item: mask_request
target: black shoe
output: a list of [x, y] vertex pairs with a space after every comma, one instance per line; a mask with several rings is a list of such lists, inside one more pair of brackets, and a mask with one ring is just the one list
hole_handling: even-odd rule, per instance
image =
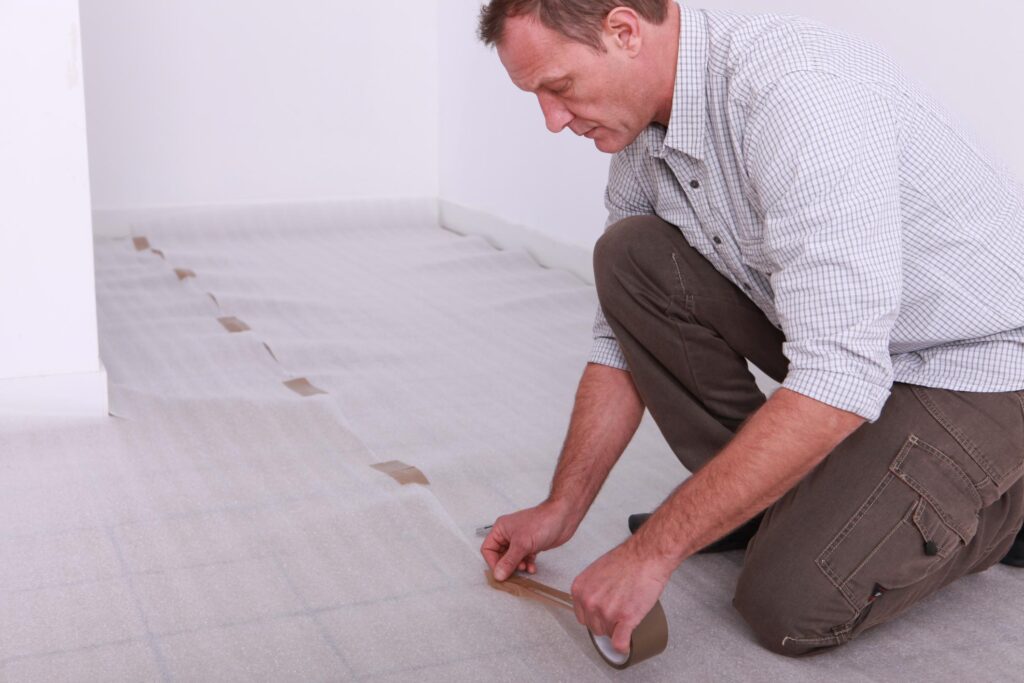
[[1005, 557], [1001, 561], [1000, 563], [1015, 567], [1024, 567], [1024, 528], [1018, 534], [1014, 543]]
[[[763, 516], [762, 513], [722, 538], [699, 550], [697, 554], [717, 553], [728, 551], [745, 549], [750, 539], [756, 534]], [[639, 513], [628, 516], [629, 533], [634, 534], [650, 517], [652, 513]]]

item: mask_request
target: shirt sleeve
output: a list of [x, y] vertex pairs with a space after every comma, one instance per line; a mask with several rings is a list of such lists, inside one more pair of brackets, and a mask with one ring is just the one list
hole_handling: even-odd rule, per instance
[[[624, 218], [635, 215], [649, 215], [654, 213], [653, 207], [644, 194], [627, 156], [628, 149], [613, 156], [610, 165], [609, 178], [605, 194], [605, 204], [609, 214], [605, 225], [606, 229]], [[630, 369], [599, 304], [593, 326], [593, 342], [589, 362], [625, 370]]]
[[875, 422], [891, 392], [893, 375], [888, 343], [901, 303], [902, 273], [899, 161], [899, 121], [893, 104], [868, 84], [854, 82], [833, 74], [803, 70], [783, 76], [754, 100], [744, 141], [744, 163], [764, 225], [761, 254], [768, 265], [780, 323], [786, 338], [782, 351], [790, 363], [783, 387]]

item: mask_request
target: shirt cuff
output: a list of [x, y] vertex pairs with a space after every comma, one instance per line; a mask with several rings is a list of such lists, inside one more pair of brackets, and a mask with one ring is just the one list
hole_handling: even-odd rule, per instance
[[589, 362], [628, 371], [629, 369], [624, 356], [619, 345], [616, 340], [604, 337], [599, 337], [594, 339]]
[[882, 387], [853, 375], [812, 369], [794, 369], [788, 373], [782, 385], [783, 387], [836, 408], [857, 414], [870, 422], [874, 422], [880, 417], [883, 407], [891, 392], [891, 385]]

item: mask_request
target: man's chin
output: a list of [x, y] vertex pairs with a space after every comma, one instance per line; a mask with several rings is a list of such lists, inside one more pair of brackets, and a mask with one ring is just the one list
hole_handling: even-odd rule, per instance
[[622, 135], [605, 134], [593, 138], [595, 146], [599, 151], [609, 154], [615, 154], [624, 150], [633, 140], [626, 140]]
[[623, 150], [627, 145], [621, 144], [621, 141], [614, 137], [609, 137], [605, 138], [594, 138], [594, 146], [601, 152], [609, 154], [615, 154]]

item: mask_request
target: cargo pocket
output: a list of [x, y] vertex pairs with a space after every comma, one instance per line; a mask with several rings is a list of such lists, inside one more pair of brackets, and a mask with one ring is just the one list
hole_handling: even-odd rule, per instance
[[846, 599], [855, 612], [861, 612], [883, 590], [892, 590], [913, 584], [927, 577], [974, 537], [982, 504], [978, 491], [959, 465], [943, 453], [911, 434], [900, 449], [883, 478], [860, 507], [817, 558], [816, 563]]
[[968, 459], [964, 464], [981, 497], [983, 507], [990, 505], [1003, 496], [1024, 473], [1024, 401], [1020, 392], [1003, 392], [981, 393], [946, 390], [915, 385], [911, 387], [914, 394], [939, 425], [944, 429], [952, 441], [959, 445]]

